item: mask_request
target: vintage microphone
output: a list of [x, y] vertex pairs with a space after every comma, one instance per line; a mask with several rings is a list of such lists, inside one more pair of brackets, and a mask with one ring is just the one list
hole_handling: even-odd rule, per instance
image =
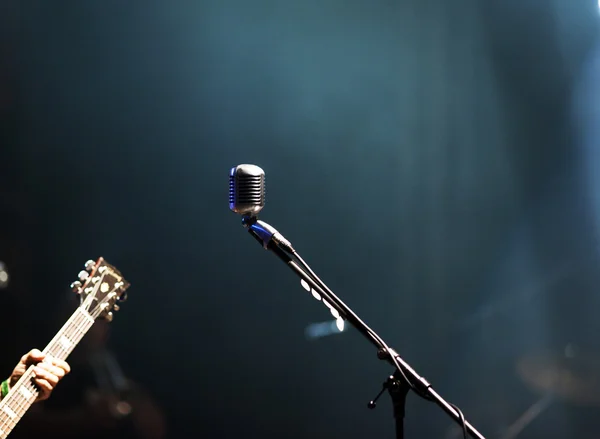
[[242, 224], [248, 231], [264, 248], [273, 252], [300, 277], [302, 286], [318, 300], [328, 307], [335, 318], [347, 321], [377, 347], [378, 358], [387, 361], [396, 368], [396, 372], [383, 383], [383, 389], [374, 400], [369, 403], [369, 408], [374, 408], [380, 395], [387, 390], [391, 396], [393, 404], [397, 439], [404, 439], [404, 425], [405, 401], [408, 391], [412, 390], [420, 396], [437, 404], [463, 428], [465, 439], [468, 434], [477, 439], [486, 439], [471, 424], [467, 422], [459, 409], [446, 401], [433, 389], [428, 381], [422, 377], [392, 349], [325, 285], [299, 255], [288, 240], [272, 226], [258, 219], [257, 215], [265, 206], [265, 173], [259, 166], [248, 164], [242, 164], [230, 169], [229, 182], [229, 209], [242, 216]]

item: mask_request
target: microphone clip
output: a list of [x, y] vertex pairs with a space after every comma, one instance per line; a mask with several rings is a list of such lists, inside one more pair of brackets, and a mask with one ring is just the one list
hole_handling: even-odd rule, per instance
[[248, 216], [250, 215], [242, 217], [242, 224], [257, 241], [262, 245], [264, 249], [270, 249], [274, 246], [291, 254], [296, 253], [291, 243], [278, 232], [275, 228], [254, 216]]

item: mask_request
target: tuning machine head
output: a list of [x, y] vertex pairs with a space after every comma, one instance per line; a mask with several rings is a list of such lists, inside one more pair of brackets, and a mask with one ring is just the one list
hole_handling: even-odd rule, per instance
[[81, 282], [85, 282], [89, 277], [90, 275], [87, 271], [83, 270], [79, 272], [78, 277]]
[[71, 290], [75, 293], [77, 294], [81, 294], [82, 290], [82, 283], [79, 281], [74, 281], [70, 286]]
[[86, 271], [91, 272], [96, 265], [96, 262], [93, 260], [88, 260], [85, 264], [84, 266]]

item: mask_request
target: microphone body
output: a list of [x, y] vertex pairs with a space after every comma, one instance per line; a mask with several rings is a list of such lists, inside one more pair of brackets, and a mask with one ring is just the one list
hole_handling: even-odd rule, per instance
[[245, 217], [254, 217], [261, 211], [265, 204], [265, 173], [261, 168], [255, 165], [247, 164], [242, 164], [230, 169], [229, 193], [229, 206], [232, 211]]

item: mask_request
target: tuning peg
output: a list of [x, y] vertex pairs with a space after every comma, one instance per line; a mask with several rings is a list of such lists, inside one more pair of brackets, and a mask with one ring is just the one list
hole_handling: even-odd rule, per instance
[[79, 281], [74, 281], [70, 286], [73, 292], [79, 293], [81, 289], [82, 285], [83, 284]]
[[116, 303], [113, 307], [114, 311], [119, 311], [120, 309], [120, 308]]
[[94, 268], [96, 264], [95, 261], [91, 260], [88, 260], [85, 264], [85, 269], [89, 271], [90, 271]]
[[83, 282], [89, 277], [89, 273], [87, 271], [83, 270], [78, 274], [78, 276], [79, 280]]
[[128, 296], [127, 293], [128, 292], [124, 292], [118, 297], [117, 301], [122, 303], [126, 301]]
[[113, 314], [112, 312], [108, 312], [105, 316], [105, 319], [109, 322], [111, 322], [113, 319]]

